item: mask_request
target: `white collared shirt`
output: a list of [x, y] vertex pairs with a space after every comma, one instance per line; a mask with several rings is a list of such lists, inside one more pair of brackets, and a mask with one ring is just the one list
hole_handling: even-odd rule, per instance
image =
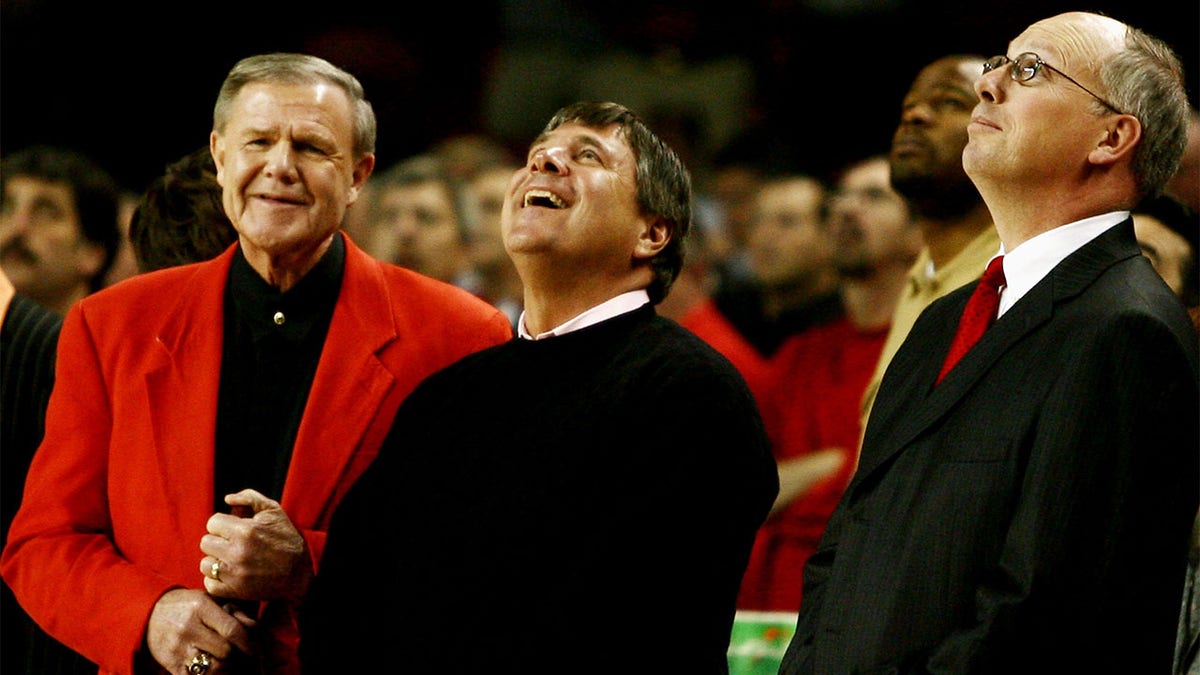
[[1065, 258], [1107, 230], [1129, 218], [1130, 211], [1117, 211], [1091, 217], [1051, 229], [1024, 242], [1011, 252], [1006, 253], [1002, 244], [998, 255], [1005, 255], [1003, 265], [1006, 284], [1001, 293], [998, 316], [1002, 315]]
[[521, 313], [518, 323], [518, 337], [524, 339], [537, 340], [566, 334], [634, 310], [650, 302], [648, 292], [644, 289], [639, 289], [621, 294], [589, 309], [548, 331], [532, 336], [527, 330], [525, 324], [525, 311]]

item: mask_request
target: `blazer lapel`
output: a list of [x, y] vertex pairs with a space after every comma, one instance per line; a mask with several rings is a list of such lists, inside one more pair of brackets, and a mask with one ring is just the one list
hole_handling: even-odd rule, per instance
[[164, 485], [171, 503], [180, 506], [170, 514], [181, 519], [176, 531], [185, 532], [182, 523], [206, 522], [213, 510], [215, 429], [223, 334], [223, 298], [229, 267], [237, 245], [216, 258], [196, 267], [196, 272], [183, 282], [178, 303], [166, 315], [157, 333], [156, 353], [151, 357], [145, 376], [154, 446]]
[[1103, 233], [1067, 257], [1053, 269], [992, 326], [938, 386], [934, 386], [942, 355], [947, 351], [961, 313], [973, 286], [957, 291], [937, 308], [928, 308], [920, 335], [915, 332], [909, 336], [927, 348], [914, 347], [906, 361], [892, 364], [908, 370], [900, 381], [890, 383], [896, 393], [878, 399], [872, 412], [859, 466], [848, 492], [853, 490], [874, 471], [945, 416], [1013, 346], [1051, 318], [1056, 305], [1079, 294], [1110, 266], [1123, 259], [1140, 253], [1133, 234], [1132, 220], [1127, 220]]
[[378, 352], [397, 338], [388, 290], [377, 263], [347, 239], [345, 268], [342, 286], [297, 437], [283, 495], [283, 506], [299, 527], [312, 527], [330, 515], [327, 511], [349, 462], [362, 443], [380, 407], [396, 379], [378, 357]]

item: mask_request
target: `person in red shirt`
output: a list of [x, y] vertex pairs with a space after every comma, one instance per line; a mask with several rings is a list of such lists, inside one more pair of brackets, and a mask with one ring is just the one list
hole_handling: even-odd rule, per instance
[[764, 419], [773, 442], [780, 475], [780, 491], [767, 521], [761, 529], [741, 587], [738, 609], [797, 612], [800, 603], [802, 570], [853, 472], [859, 436], [859, 404], [887, 336], [892, 312], [908, 271], [923, 242], [905, 200], [890, 187], [887, 157], [876, 156], [850, 164], [844, 169], [828, 202], [828, 223], [845, 312], [841, 318], [809, 328], [785, 340], [771, 361], [772, 382], [770, 394], [763, 403]]

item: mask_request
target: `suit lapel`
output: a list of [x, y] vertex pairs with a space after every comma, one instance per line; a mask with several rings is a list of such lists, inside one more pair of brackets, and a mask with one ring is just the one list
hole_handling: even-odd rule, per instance
[[[296, 440], [283, 497], [283, 505], [297, 526], [308, 527], [320, 519], [334, 496], [340, 478], [396, 379], [376, 354], [397, 338], [388, 290], [377, 264], [347, 239], [344, 280]], [[205, 522], [212, 513], [215, 436], [223, 337], [224, 291], [236, 245], [211, 262], [202, 264], [185, 282], [178, 303], [165, 317], [157, 334], [157, 350], [146, 373], [149, 415], [162, 481], [171, 502], [181, 506], [176, 516], [183, 522]]]
[[1121, 260], [1139, 254], [1130, 219], [1103, 233], [1067, 257], [1054, 268], [993, 325], [938, 386], [934, 387], [938, 370], [974, 284], [956, 291], [935, 306], [928, 307], [906, 341], [905, 357], [900, 361], [893, 361], [903, 375], [889, 383], [892, 392], [878, 397], [871, 414], [858, 470], [848, 492], [852, 491], [882, 465], [944, 417], [961, 401], [1013, 346], [1050, 319], [1057, 305], [1078, 295], [1104, 271]]
[[236, 245], [215, 259], [201, 265], [183, 282], [178, 303], [166, 315], [157, 333], [156, 350], [145, 375], [153, 441], [164, 485], [171, 503], [180, 506], [170, 514], [181, 519], [175, 531], [184, 532], [183, 523], [206, 522], [213, 510], [215, 432], [223, 331], [223, 299], [228, 272]]
[[323, 518], [351, 458], [359, 448], [386, 396], [395, 383], [395, 377], [380, 360], [378, 352], [397, 338], [391, 307], [390, 294], [377, 263], [347, 239], [345, 269], [341, 289], [297, 437], [282, 499], [283, 506], [299, 527], [312, 527]]

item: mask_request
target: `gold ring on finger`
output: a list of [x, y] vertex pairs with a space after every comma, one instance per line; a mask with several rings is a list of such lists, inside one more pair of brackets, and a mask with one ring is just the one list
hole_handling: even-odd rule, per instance
[[211, 655], [207, 652], [200, 650], [191, 660], [187, 665], [187, 672], [191, 675], [204, 675], [209, 669], [212, 663]]

